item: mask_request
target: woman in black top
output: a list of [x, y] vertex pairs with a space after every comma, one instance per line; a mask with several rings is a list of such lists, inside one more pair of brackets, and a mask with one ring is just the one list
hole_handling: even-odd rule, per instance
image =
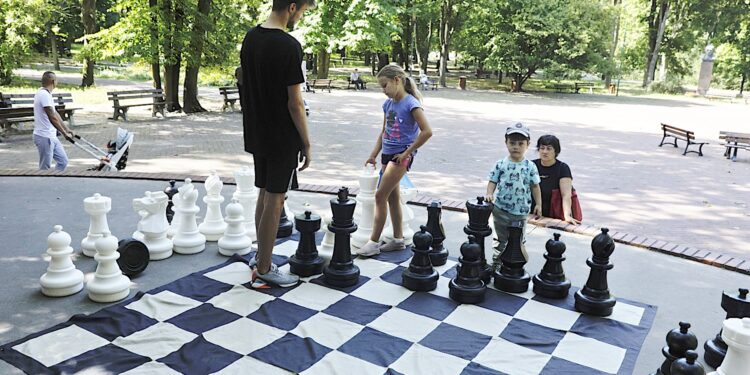
[[573, 218], [571, 206], [572, 186], [572, 175], [569, 166], [564, 162], [557, 160], [557, 156], [561, 151], [559, 139], [553, 135], [544, 135], [539, 138], [537, 142], [537, 148], [540, 158], [533, 161], [537, 167], [541, 180], [540, 184], [542, 196], [542, 212], [544, 217], [550, 217], [550, 211], [552, 192], [555, 188], [560, 190], [564, 215], [563, 221], [573, 224], [580, 224], [580, 222]]

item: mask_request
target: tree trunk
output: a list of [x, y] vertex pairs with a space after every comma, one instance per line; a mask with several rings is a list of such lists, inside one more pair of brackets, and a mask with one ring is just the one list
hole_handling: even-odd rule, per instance
[[[616, 8], [615, 13], [616, 11], [615, 21], [613, 27], [613, 37], [609, 52], [609, 57], [610, 61], [614, 61], [616, 55], [617, 47], [619, 40], [619, 35], [621, 20], [621, 6], [622, 0], [613, 0], [613, 6]], [[605, 83], [605, 87], [608, 87], [611, 82], [611, 74], [606, 74], [604, 78]]]
[[206, 112], [206, 109], [202, 107], [198, 99], [198, 75], [201, 64], [203, 47], [209, 27], [209, 17], [211, 6], [211, 0], [198, 0], [198, 12], [191, 35], [189, 50], [192, 55], [187, 64], [185, 75], [183, 98], [183, 111], [186, 113]]
[[179, 2], [174, 2], [171, 0], [164, 0], [162, 3], [164, 17], [167, 30], [163, 38], [165, 43], [164, 50], [164, 57], [165, 85], [164, 90], [166, 101], [166, 109], [171, 112], [181, 111], [181, 107], [179, 101], [179, 83], [180, 69], [182, 58], [182, 48], [179, 34], [183, 31], [184, 13]]
[[403, 66], [404, 59], [403, 54], [402, 44], [401, 41], [392, 41], [391, 44], [392, 55], [391, 56], [391, 60], [399, 64], [399, 66]]
[[439, 79], [441, 87], [446, 87], [447, 73], [447, 65], [451, 35], [452, 31], [451, 26], [453, 15], [453, 5], [452, 0], [443, 0], [441, 9], [440, 30], [440, 36], [441, 52], [440, 56]]
[[502, 70], [498, 70], [498, 84], [502, 84], [503, 78], [503, 74]]
[[[83, 38], [84, 47], [88, 45], [87, 36], [97, 32], [96, 13], [96, 0], [82, 0], [81, 13], [84, 30], [84, 40]], [[84, 61], [84, 69], [81, 87], [91, 87], [94, 83], [94, 70], [95, 62], [87, 56]]]
[[163, 89], [161, 77], [160, 55], [157, 24], [158, 26], [158, 15], [157, 0], [149, 0], [150, 14], [151, 24], [149, 25], [150, 31], [150, 59], [153, 82], [154, 89]]
[[330, 53], [324, 50], [318, 52], [317, 77], [319, 79], [328, 79], [330, 63]]
[[659, 55], [659, 51], [669, 14], [670, 8], [670, 4], [669, 0], [662, 0], [662, 4], [659, 16], [659, 25], [656, 37], [655, 45], [650, 57], [649, 62], [648, 69], [644, 78], [643, 87], [647, 87], [652, 82], [654, 78], [656, 63]]
[[52, 29], [51, 24], [47, 24], [47, 31], [49, 39], [51, 51], [51, 56], [53, 60], [54, 68], [55, 71], [60, 71], [60, 65], [58, 53], [56, 36]]
[[745, 83], [746, 83], [747, 75], [748, 74], [744, 73], [742, 75], [741, 82], [740, 86], [739, 97], [742, 97], [743, 95]]
[[364, 65], [369, 66], [371, 65], [372, 57], [372, 53], [368, 51], [364, 53]]
[[388, 54], [384, 52], [380, 52], [377, 56], [378, 57], [377, 66], [377, 70], [378, 72], [384, 67], [389, 64], [389, 58]]

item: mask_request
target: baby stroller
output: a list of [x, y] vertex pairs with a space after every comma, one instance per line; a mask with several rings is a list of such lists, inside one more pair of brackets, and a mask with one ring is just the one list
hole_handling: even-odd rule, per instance
[[106, 151], [99, 148], [79, 135], [74, 136], [75, 139], [69, 139], [72, 143], [95, 158], [99, 161], [98, 165], [91, 168], [88, 170], [113, 171], [118, 171], [125, 168], [128, 160], [129, 148], [133, 142], [133, 135], [125, 129], [117, 127], [117, 139], [108, 141]]

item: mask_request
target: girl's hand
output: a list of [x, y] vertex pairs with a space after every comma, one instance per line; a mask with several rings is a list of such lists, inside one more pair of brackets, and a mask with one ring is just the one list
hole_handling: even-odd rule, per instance
[[365, 167], [371, 164], [375, 167], [376, 166], [376, 162], [375, 157], [369, 156], [364, 165]]
[[406, 161], [410, 156], [410, 154], [406, 152], [405, 152], [398, 154], [394, 155], [392, 161], [398, 164], [402, 163], [405, 159]]

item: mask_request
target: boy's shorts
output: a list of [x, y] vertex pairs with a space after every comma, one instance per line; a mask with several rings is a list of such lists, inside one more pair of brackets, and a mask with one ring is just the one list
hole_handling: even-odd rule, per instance
[[[381, 163], [384, 169], [390, 162], [397, 163], [393, 159], [396, 155], [401, 153], [406, 150], [406, 147], [403, 151], [393, 154], [384, 154], [386, 153], [381, 154]], [[399, 164], [406, 167], [408, 172], [409, 171], [414, 161], [415, 153], [413, 153], [407, 158], [401, 160]]]
[[273, 193], [286, 193], [288, 190], [297, 188], [296, 170], [297, 166], [297, 155], [293, 154], [277, 158], [269, 158], [260, 156], [253, 154], [255, 175], [255, 186], [264, 189], [268, 192]]

